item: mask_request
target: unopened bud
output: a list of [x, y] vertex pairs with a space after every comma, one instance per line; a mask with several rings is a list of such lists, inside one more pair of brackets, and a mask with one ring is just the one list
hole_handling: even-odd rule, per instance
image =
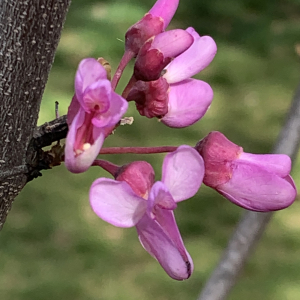
[[176, 57], [186, 50], [191, 46], [193, 42], [193, 38], [187, 31], [179, 29], [175, 29], [161, 33], [147, 40], [141, 48], [136, 59], [134, 70], [134, 75], [137, 80], [150, 81], [157, 80], [162, 74], [163, 69], [170, 63], [172, 59]]
[[156, 117], [161, 118], [168, 113], [168, 92], [169, 86], [166, 80], [162, 77], [157, 80], [146, 82], [142, 81], [138, 81], [131, 90], [127, 98], [129, 100], [135, 100], [137, 109], [141, 115], [150, 118]]
[[126, 51], [133, 52], [135, 57], [142, 46], [145, 42], [147, 40], [153, 36], [157, 35], [163, 31], [163, 20], [160, 18], [152, 15], [148, 13], [139, 21], [128, 29], [125, 36], [125, 47]]

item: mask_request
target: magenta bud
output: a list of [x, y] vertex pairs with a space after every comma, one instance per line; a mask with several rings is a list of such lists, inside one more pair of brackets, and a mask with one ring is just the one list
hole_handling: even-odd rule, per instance
[[118, 173], [114, 178], [118, 181], [123, 181], [127, 182], [134, 192], [139, 196], [143, 198], [148, 198], [148, 193], [154, 183], [155, 178], [155, 174], [153, 169], [151, 165], [145, 161], [136, 161], [131, 163], [130, 163], [121, 167]]
[[243, 152], [243, 149], [230, 141], [221, 132], [212, 132], [197, 144], [195, 148], [204, 159], [205, 167], [205, 174], [203, 182], [207, 185], [213, 188], [229, 200], [235, 204], [249, 210], [265, 212], [286, 208], [294, 202], [297, 193], [295, 185], [292, 178], [289, 174], [291, 167], [291, 160], [287, 155], [277, 154], [268, 154], [260, 155], [247, 153]]
[[169, 86], [166, 80], [162, 77], [157, 80], [145, 82], [146, 81], [139, 81], [134, 85], [129, 94], [127, 98], [129, 101], [134, 100], [136, 104], [137, 109], [141, 115], [150, 118], [156, 117], [161, 118], [168, 113], [168, 92]]
[[149, 38], [158, 34], [165, 30], [171, 20], [177, 9], [180, 0], [158, 0], [150, 10], [143, 18], [128, 29], [125, 36], [125, 47], [126, 51], [133, 52], [135, 57], [142, 46]]
[[191, 46], [193, 42], [193, 38], [187, 31], [179, 29], [173, 30], [161, 33], [147, 40], [141, 48], [137, 56], [134, 68], [134, 75], [137, 80], [149, 81], [156, 80], [160, 77], [163, 70], [171, 61], [174, 58], [181, 54]]
[[148, 13], [139, 21], [135, 24], [129, 28], [125, 35], [125, 47], [126, 51], [131, 51], [136, 56], [142, 46], [145, 42], [147, 40], [153, 36], [158, 34], [163, 31], [163, 20], [160, 18], [152, 15]]

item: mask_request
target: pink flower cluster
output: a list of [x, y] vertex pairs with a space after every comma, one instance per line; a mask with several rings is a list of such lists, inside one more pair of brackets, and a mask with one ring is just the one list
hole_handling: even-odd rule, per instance
[[[93, 210], [99, 217], [115, 226], [127, 228], [135, 226], [142, 246], [158, 261], [170, 277], [181, 280], [189, 278], [193, 270], [193, 262], [183, 243], [173, 212], [179, 202], [193, 197], [203, 183], [212, 188], [235, 204], [250, 210], [263, 212], [282, 209], [292, 204], [296, 197], [296, 188], [290, 175], [291, 161], [287, 155], [256, 155], [243, 152], [242, 148], [231, 142], [220, 132], [211, 132], [194, 147], [184, 145], [170, 150], [163, 162], [161, 180], [155, 182], [153, 167], [145, 161], [136, 161], [120, 167], [109, 162], [97, 159], [105, 139], [116, 129], [127, 110], [129, 101], [134, 101], [139, 114], [150, 118], [156, 117], [166, 126], [178, 128], [190, 126], [202, 118], [211, 104], [213, 97], [212, 87], [205, 82], [192, 77], [208, 66], [214, 58], [217, 48], [213, 39], [208, 36], [201, 36], [192, 28], [165, 31], [177, 8], [179, 0], [158, 0], [149, 12], [139, 21], [128, 29], [125, 38], [125, 53], [112, 80], [108, 79], [107, 72], [98, 59], [88, 58], [80, 62], [75, 78], [75, 94], [70, 105], [67, 116], [69, 127], [65, 148], [65, 164], [69, 171], [76, 173], [84, 172], [92, 165], [100, 166], [111, 174], [115, 179], [99, 178], [93, 183], [90, 190], [90, 203]], [[114, 91], [125, 67], [132, 58], [136, 58], [133, 73], [121, 96]]]

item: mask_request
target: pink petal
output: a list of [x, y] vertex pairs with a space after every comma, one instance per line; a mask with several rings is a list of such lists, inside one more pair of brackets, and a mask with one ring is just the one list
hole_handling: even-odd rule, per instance
[[111, 88], [111, 84], [109, 80], [105, 79], [93, 83], [86, 88], [83, 94], [83, 99], [84, 105], [86, 109], [89, 112], [96, 110], [100, 113], [104, 113], [109, 109], [112, 89]]
[[168, 108], [168, 112], [161, 120], [164, 124], [170, 127], [180, 128], [189, 126], [193, 124], [203, 117], [210, 105], [212, 101], [213, 97], [213, 92], [209, 84], [206, 83], [206, 82], [194, 79], [189, 79], [179, 83], [170, 85], [169, 98]]
[[278, 176], [256, 165], [242, 162], [240, 161], [235, 161], [232, 166], [234, 170], [231, 178], [228, 182], [217, 187], [217, 191], [234, 203], [244, 208], [251, 210], [264, 212], [277, 210], [285, 208], [291, 205], [294, 201], [297, 193], [295, 187], [292, 183], [292, 179], [288, 177], [286, 179]]
[[160, 50], [165, 58], [168, 57], [173, 57], [177, 56], [183, 52], [191, 46], [193, 42], [193, 38], [189, 33], [184, 30], [180, 29], [173, 29], [175, 30], [171, 30], [163, 32], [155, 36], [151, 45], [150, 49], [156, 49]]
[[153, 15], [154, 16], [160, 17], [164, 20], [164, 24], [163, 29], [164, 31], [168, 25], [169, 24], [177, 9], [179, 2], [179, 0], [158, 0], [150, 10], [149, 13]]
[[142, 218], [146, 211], [147, 205], [147, 201], [142, 198], [137, 196], [126, 182], [105, 178], [100, 178], [95, 180], [90, 189], [90, 203], [93, 210], [100, 218], [113, 225], [119, 227], [132, 227], [136, 225], [138, 221]]
[[155, 182], [151, 189], [149, 194], [148, 205], [148, 211], [151, 217], [152, 213], [155, 215], [155, 210], [156, 206], [161, 207], [159, 208], [170, 210], [174, 210], [177, 206], [177, 205], [165, 184], [160, 181], [156, 181], [158, 182]]
[[71, 125], [74, 118], [78, 112], [80, 108], [81, 107], [79, 102], [76, 96], [77, 95], [74, 95], [70, 104], [69, 109], [68, 107], [67, 120], [68, 126], [70, 126]]
[[157, 209], [156, 214], [156, 220], [157, 222], [165, 232], [171, 239], [174, 244], [181, 253], [185, 260], [189, 260], [190, 257], [183, 243], [183, 241], [176, 222], [173, 211], [162, 209]]
[[297, 193], [297, 189], [295, 183], [293, 179], [293, 178], [289, 175], [284, 178], [284, 179], [291, 184], [291, 185], [295, 190]]
[[[166, 231], [158, 223], [154, 221], [146, 214], [136, 226], [140, 241], [145, 250], [157, 260], [169, 276], [174, 279], [179, 280], [183, 280], [189, 278], [193, 270], [193, 263], [191, 258], [182, 244], [182, 246], [178, 247], [177, 241], [181, 239], [177, 226], [175, 222], [168, 225], [176, 227], [173, 230], [174, 234], [175, 232], [179, 235], [174, 242]], [[171, 215], [173, 213], [168, 211]]]
[[78, 101], [80, 102], [83, 107], [85, 107], [83, 100], [83, 94], [86, 88], [90, 85], [100, 80], [107, 80], [107, 74], [105, 69], [104, 68], [96, 59], [92, 58], [89, 58], [82, 60], [79, 65], [75, 78], [75, 90]]
[[263, 168], [267, 171], [272, 172], [276, 174], [281, 177], [285, 177], [290, 173], [291, 169], [291, 160], [289, 156], [282, 154], [258, 154], [244, 153], [244, 152], [239, 155], [239, 160], [240, 160], [252, 163], [262, 167]]
[[99, 153], [105, 138], [104, 131], [100, 128], [93, 127], [93, 136], [94, 142], [89, 148], [78, 155], [75, 155], [75, 151], [74, 147], [76, 140], [76, 135], [77, 131], [82, 125], [84, 121], [85, 115], [86, 114], [84, 110], [80, 109], [77, 114], [74, 118], [70, 127], [69, 126], [69, 131], [66, 138], [65, 147], [65, 164], [67, 168], [70, 172], [76, 173], [80, 173], [85, 171], [91, 166], [93, 162], [96, 158]]
[[122, 97], [113, 91], [111, 93], [110, 106], [108, 110], [104, 113], [99, 114], [95, 116], [92, 121], [95, 126], [100, 127], [109, 127], [117, 124], [128, 109], [128, 102]]
[[217, 49], [216, 43], [211, 37], [207, 36], [200, 37], [192, 28], [186, 29], [194, 38], [194, 43], [183, 53], [175, 58], [166, 68], [167, 71], [165, 75], [163, 76], [170, 84], [179, 82], [189, 78], [195, 75], [201, 71], [209, 65], [213, 59], [216, 53]]
[[197, 192], [201, 185], [204, 175], [204, 163], [202, 158], [195, 149], [189, 146], [182, 145], [175, 151], [166, 155], [163, 163], [162, 172], [162, 182], [166, 185], [174, 199], [177, 202], [193, 197]]

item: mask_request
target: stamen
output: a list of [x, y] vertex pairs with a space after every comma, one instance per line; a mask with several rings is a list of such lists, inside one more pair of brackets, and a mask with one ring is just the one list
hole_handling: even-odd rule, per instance
[[82, 146], [83, 151], [84, 151], [88, 150], [91, 146], [91, 144], [90, 143], [87, 143], [83, 144], [83, 148]]

